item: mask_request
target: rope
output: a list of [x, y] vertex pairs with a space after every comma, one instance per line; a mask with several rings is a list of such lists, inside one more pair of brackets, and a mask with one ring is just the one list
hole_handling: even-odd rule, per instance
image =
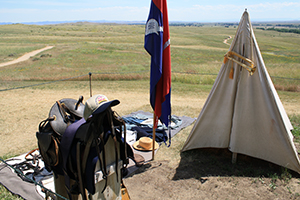
[[[211, 73], [203, 73], [189, 72], [180, 72], [172, 71], [172, 73], [187, 74], [202, 75], [217, 75], [219, 74]], [[275, 76], [271, 76], [271, 78], [287, 79], [291, 80], [295, 80], [299, 81], [300, 79], [300, 78], [293, 78], [283, 77]]]
[[41, 184], [30, 178], [24, 174], [21, 170], [17, 169], [11, 165], [9, 164], [1, 158], [0, 159], [1, 161], [11, 168], [18, 174], [23, 177], [32, 182], [36, 185], [40, 186], [43, 189], [55, 195], [56, 196], [61, 198], [65, 200], [69, 200], [68, 199], [62, 196], [57, 193], [56, 193], [45, 187]]
[[180, 72], [172, 71], [172, 73], [185, 74], [201, 75], [217, 75], [219, 74], [211, 73], [203, 73], [189, 72]]
[[149, 70], [144, 70], [142, 71], [125, 72], [104, 72], [102, 73], [98, 72], [92, 74], [131, 74], [138, 73], [149, 72]]
[[[12, 88], [0, 89], [0, 92], [5, 91], [12, 90], [21, 89], [29, 87], [33, 87], [42, 85], [49, 84], [57, 82], [69, 80], [78, 78], [86, 76], [90, 76], [92, 73], [91, 72], [87, 75], [81, 75], [73, 77], [57, 80], [45, 82], [43, 83], [34, 84], [25, 86], [21, 86]], [[126, 72], [120, 73], [108, 72], [100, 73], [98, 72], [92, 74], [122, 74], [138, 73], [149, 72], [146, 70], [142, 71]]]
[[[12, 90], [21, 89], [29, 87], [33, 87], [42, 85], [49, 84], [57, 82], [69, 80], [78, 78], [80, 77], [89, 76], [93, 73], [90, 72], [89, 74], [85, 75], [81, 75], [73, 77], [57, 80], [41, 83], [24, 86], [21, 86], [12, 88], [0, 89], [0, 92], [5, 91]], [[148, 70], [143, 70], [143, 71], [125, 72], [122, 73], [118, 72], [106, 72], [100, 73], [98, 72], [92, 74], [122, 74], [139, 73], [148, 72]], [[182, 72], [172, 71], [172, 73], [183, 74], [203, 75], [219, 75], [215, 73], [205, 73], [187, 72]], [[300, 79], [300, 78], [291, 78], [285, 77], [271, 76], [271, 78], [283, 79], [294, 80], [299, 81]]]
[[51, 81], [37, 84], [30, 85], [17, 87], [13, 88], [1, 89], [0, 92], [2, 91], [6, 91], [11, 90], [20, 89], [30, 87], [38, 86], [46, 84], [50, 84], [56, 82], [64, 81], [73, 79], [85, 76], [88, 76], [86, 75], [79, 75], [79, 76], [67, 78], [58, 80]]
[[296, 80], [300, 80], [300, 79], [292, 78], [285, 77], [271, 76], [271, 78], [276, 78], [283, 79]]

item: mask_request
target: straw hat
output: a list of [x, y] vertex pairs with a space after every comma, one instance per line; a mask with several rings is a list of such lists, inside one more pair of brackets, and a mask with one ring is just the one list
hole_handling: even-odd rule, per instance
[[[133, 144], [133, 147], [138, 150], [144, 151], [148, 151], [152, 150], [152, 146], [153, 140], [151, 138], [147, 137], [141, 137], [140, 139]], [[155, 141], [154, 149], [157, 149], [159, 146], [159, 144]]]

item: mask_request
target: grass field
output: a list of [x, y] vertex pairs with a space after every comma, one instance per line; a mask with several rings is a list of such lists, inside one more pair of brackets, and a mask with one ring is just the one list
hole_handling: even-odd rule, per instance
[[[149, 70], [150, 57], [143, 48], [144, 38], [144, 25], [121, 25], [105, 24], [75, 23], [77, 24], [49, 25], [42, 26], [17, 24], [11, 25], [2, 25], [0, 31], [0, 63], [14, 59], [26, 52], [53, 44], [55, 48], [17, 65], [0, 69], [1, 81], [22, 80], [54, 80], [86, 74], [90, 72], [95, 73], [99, 79], [145, 79], [149, 78], [149, 73], [139, 73]], [[192, 76], [185, 80], [185, 75], [178, 74], [178, 72], [202, 74], [217, 74], [222, 63], [224, 54], [228, 51], [229, 45], [222, 42], [229, 36], [234, 37], [236, 29], [235, 25], [228, 28], [221, 26], [186, 27], [178, 26], [170, 26], [173, 81], [207, 84], [212, 84], [215, 77]], [[273, 31], [266, 31], [255, 29], [256, 37], [270, 75], [274, 77], [300, 78], [300, 34], [280, 33]], [[274, 78], [274, 84], [282, 88], [300, 85], [298, 81]], [[104, 73], [117, 73], [122, 74], [108, 76]], [[139, 72], [135, 74], [131, 72]]]
[[[52, 49], [41, 53], [21, 63], [0, 68], [0, 87], [2, 98], [0, 112], [0, 138], [1, 142], [0, 157], [7, 158], [28, 151], [36, 147], [36, 141], [35, 134], [38, 123], [46, 117], [50, 108], [56, 100], [63, 98], [76, 98], [80, 95], [89, 96], [89, 72], [92, 72], [92, 82], [93, 94], [104, 93], [111, 99], [116, 97], [122, 102], [116, 109], [121, 116], [137, 110], [151, 111], [149, 103], [149, 75], [150, 57], [143, 48], [144, 40], [144, 25], [138, 25], [96, 24], [86, 23], [47, 25], [42, 26], [17, 24], [0, 26], [0, 64], [17, 58], [27, 52], [51, 45], [56, 46]], [[172, 67], [172, 113], [179, 116], [185, 115], [196, 118], [199, 114], [223, 61], [223, 57], [230, 47], [223, 42], [225, 38], [234, 37], [237, 26], [231, 26], [227, 28], [223, 26], [215, 26], [211, 24], [200, 27], [192, 26], [170, 26]], [[293, 132], [296, 142], [300, 143], [300, 112], [299, 108], [300, 96], [300, 34], [284, 33], [254, 29], [255, 35], [267, 68], [278, 91], [279, 95], [295, 129]], [[172, 148], [164, 149], [165, 153], [173, 159], [169, 165], [176, 166], [180, 156], [179, 152], [190, 130], [189, 128], [175, 140]], [[0, 198], [5, 199], [11, 199], [8, 193], [0, 186]], [[47, 84], [41, 83], [70, 78], [78, 77], [67, 81], [54, 82]], [[11, 141], [11, 137], [19, 137], [20, 141]], [[164, 159], [164, 155], [159, 154], [158, 158]], [[39, 85], [30, 87], [21, 88], [29, 85]], [[5, 90], [20, 87], [20, 89]]]

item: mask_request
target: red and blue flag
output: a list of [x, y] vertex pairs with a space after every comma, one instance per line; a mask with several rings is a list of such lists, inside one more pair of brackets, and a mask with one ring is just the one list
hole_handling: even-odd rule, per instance
[[[144, 47], [151, 56], [150, 83], [150, 103], [154, 111], [155, 116], [160, 119], [160, 121], [168, 127], [170, 123], [171, 109], [171, 58], [170, 45], [169, 26], [168, 19], [167, 4], [166, 0], [152, 0], [151, 3], [150, 11], [146, 25], [145, 32], [145, 42]], [[155, 129], [157, 124], [157, 119], [154, 127]]]

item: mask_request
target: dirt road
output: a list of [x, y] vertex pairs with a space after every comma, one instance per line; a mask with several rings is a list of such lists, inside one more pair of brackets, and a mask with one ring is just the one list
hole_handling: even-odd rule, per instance
[[36, 55], [37, 54], [42, 52], [46, 50], [52, 49], [55, 46], [48, 46], [44, 47], [44, 48], [32, 51], [33, 52], [26, 53], [22, 56], [14, 60], [8, 62], [2, 63], [0, 63], [0, 67], [2, 67], [14, 64], [27, 60], [31, 57]]
[[227, 43], [229, 39], [233, 38], [231, 36], [227, 36], [229, 37], [227, 38], [222, 42], [225, 44], [229, 45], [231, 44]]

